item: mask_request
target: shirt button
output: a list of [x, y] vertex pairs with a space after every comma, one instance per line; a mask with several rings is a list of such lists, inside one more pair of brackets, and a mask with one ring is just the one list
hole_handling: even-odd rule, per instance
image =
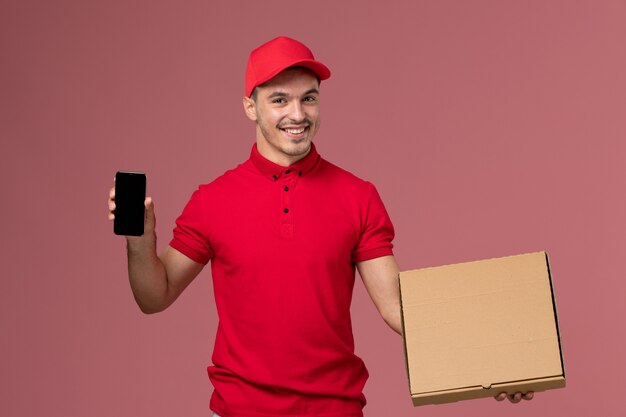
[[288, 168], [285, 172], [287, 174], [289, 174], [291, 172]]
[[275, 181], [277, 180], [277, 176], [276, 175], [272, 175], [272, 180]]
[[288, 213], [289, 211], [289, 209], [288, 208], [284, 208], [283, 211], [284, 213]]
[[302, 171], [299, 171], [298, 174], [300, 176], [302, 176]]
[[285, 192], [289, 191], [289, 187], [287, 186], [285, 186], [284, 189]]

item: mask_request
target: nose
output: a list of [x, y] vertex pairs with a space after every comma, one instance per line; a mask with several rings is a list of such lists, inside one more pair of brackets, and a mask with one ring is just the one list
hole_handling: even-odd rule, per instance
[[305, 119], [305, 113], [302, 104], [299, 100], [294, 100], [290, 106], [289, 117], [291, 121], [297, 124], [303, 122]]

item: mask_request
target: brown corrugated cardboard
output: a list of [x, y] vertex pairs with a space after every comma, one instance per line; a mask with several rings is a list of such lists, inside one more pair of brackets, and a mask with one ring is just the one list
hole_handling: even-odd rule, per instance
[[496, 395], [501, 392], [540, 391], [565, 386], [565, 377], [549, 263], [545, 251], [528, 254], [401, 272], [399, 276], [400, 283], [404, 340], [410, 391], [414, 405], [435, 404]]

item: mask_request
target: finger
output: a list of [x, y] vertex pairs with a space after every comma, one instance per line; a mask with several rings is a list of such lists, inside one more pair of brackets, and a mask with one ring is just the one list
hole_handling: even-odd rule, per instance
[[530, 391], [528, 392], [523, 394], [522, 397], [525, 400], [532, 400], [534, 396], [534, 392]]
[[506, 399], [507, 398], [507, 394], [506, 392], [502, 392], [500, 393], [494, 397], [497, 401], [502, 401]]
[[511, 403], [519, 403], [521, 400], [522, 396], [521, 392], [517, 392], [508, 396]]
[[109, 190], [108, 210], [109, 209], [108, 219], [113, 221], [115, 217], [114, 214], [116, 208], [115, 199], [115, 187], [114, 187]]
[[151, 197], [147, 197], [144, 202], [144, 203], [146, 210], [146, 227], [150, 229], [154, 229], [155, 224], [154, 203]]

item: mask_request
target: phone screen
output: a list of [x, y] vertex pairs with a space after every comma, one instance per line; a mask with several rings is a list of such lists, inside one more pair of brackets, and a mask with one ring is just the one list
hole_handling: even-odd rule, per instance
[[145, 208], [144, 203], [146, 192], [146, 175], [142, 172], [133, 172], [119, 171], [116, 173], [115, 188], [115, 204], [114, 233], [118, 235], [133, 236], [141, 236], [144, 232], [144, 224]]

